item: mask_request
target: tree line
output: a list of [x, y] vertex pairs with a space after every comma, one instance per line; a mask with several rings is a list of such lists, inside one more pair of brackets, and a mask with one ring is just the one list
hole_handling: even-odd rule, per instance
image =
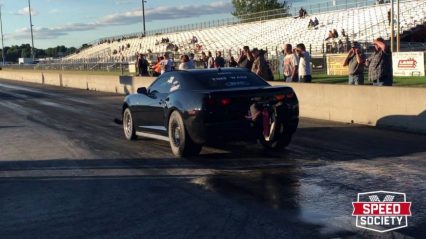
[[275, 10], [280, 10], [282, 13], [282, 15], [269, 16], [267, 19], [275, 18], [283, 16], [290, 16], [290, 5], [288, 1], [270, 0], [231, 0], [234, 7], [234, 12], [230, 13], [242, 21], [247, 22], [259, 20], [256, 18], [262, 17], [262, 19], [266, 19], [264, 16], [257, 15], [256, 13], [261, 13], [266, 11]]
[[[17, 45], [13, 45], [9, 47], [4, 47], [5, 57], [5, 62], [17, 63], [19, 58], [31, 58], [31, 44], [23, 44], [19, 46]], [[55, 58], [62, 57], [67, 55], [72, 54], [78, 51], [78, 49], [74, 47], [66, 47], [62, 45], [45, 49], [34, 49], [35, 58], [51, 58], [49, 57]], [[0, 58], [2, 58], [3, 54], [2, 50], [0, 48]]]

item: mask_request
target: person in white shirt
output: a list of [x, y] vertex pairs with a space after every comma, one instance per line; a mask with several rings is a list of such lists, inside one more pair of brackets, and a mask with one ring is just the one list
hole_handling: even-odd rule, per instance
[[312, 81], [311, 72], [311, 58], [310, 54], [306, 50], [305, 45], [302, 43], [297, 45], [296, 51], [298, 56], [299, 56], [299, 65], [298, 70], [299, 78], [299, 82], [303, 82], [308, 83]]
[[162, 73], [172, 71], [173, 62], [172, 61], [169, 57], [168, 54], [164, 54], [164, 58], [161, 62], [161, 74], [164, 74]]
[[188, 55], [181, 55], [181, 62], [178, 69], [181, 70], [185, 70], [190, 69], [190, 66], [189, 59]]
[[299, 62], [298, 56], [296, 56], [293, 52], [292, 45], [290, 44], [285, 44], [284, 49], [285, 53], [283, 69], [284, 71], [284, 78], [286, 82], [297, 82], [298, 80], [298, 60]]

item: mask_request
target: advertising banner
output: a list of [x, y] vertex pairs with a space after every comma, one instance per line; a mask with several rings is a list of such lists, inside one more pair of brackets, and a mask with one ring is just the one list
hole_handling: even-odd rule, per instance
[[335, 75], [339, 76], [340, 75], [344, 76], [345, 74], [347, 77], [348, 73], [348, 67], [344, 67], [343, 64], [346, 58], [347, 54], [331, 54], [327, 55], [327, 74], [330, 75]]
[[396, 53], [393, 53], [392, 57], [393, 63], [393, 75], [396, 76], [425, 76], [425, 75], [424, 52], [400, 52]]

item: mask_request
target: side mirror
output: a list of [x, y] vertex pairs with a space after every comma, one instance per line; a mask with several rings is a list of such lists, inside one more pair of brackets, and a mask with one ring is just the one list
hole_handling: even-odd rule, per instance
[[145, 94], [146, 95], [147, 94], [147, 90], [146, 87], [141, 87], [137, 89], [137, 93], [140, 94]]

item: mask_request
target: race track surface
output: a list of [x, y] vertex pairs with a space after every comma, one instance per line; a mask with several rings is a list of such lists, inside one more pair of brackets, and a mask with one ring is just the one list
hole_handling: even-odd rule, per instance
[[[0, 80], [0, 239], [25, 238], [259, 238], [426, 238], [426, 136], [362, 126], [308, 119], [303, 119], [291, 145], [285, 150], [267, 153], [258, 145], [240, 142], [204, 148], [200, 157], [188, 159], [174, 159], [167, 142], [145, 139], [130, 142], [125, 140], [120, 126], [113, 121], [120, 116], [120, 107], [124, 96], [120, 95]], [[352, 204], [359, 193], [379, 190], [404, 192], [412, 203], [412, 216], [408, 218], [408, 227], [391, 232], [379, 233], [355, 227]]]

